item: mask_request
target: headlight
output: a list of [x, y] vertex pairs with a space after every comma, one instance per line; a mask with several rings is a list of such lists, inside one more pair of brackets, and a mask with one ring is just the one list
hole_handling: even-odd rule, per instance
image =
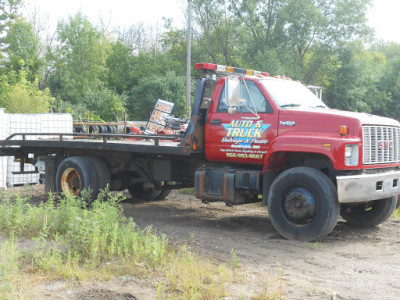
[[349, 144], [345, 146], [345, 164], [348, 166], [354, 166], [358, 165], [359, 157], [359, 148], [358, 144]]

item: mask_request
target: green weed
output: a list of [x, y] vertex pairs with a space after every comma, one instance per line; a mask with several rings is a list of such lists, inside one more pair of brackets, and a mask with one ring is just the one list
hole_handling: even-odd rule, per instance
[[[226, 279], [226, 275], [209, 262], [201, 260], [197, 257], [184, 245], [176, 252], [172, 252], [171, 255], [172, 260], [167, 275], [167, 283], [164, 289], [173, 295], [179, 296], [179, 299], [217, 299], [225, 296], [224, 284]], [[163, 291], [163, 289], [159, 289], [159, 291]]]
[[252, 300], [279, 300], [283, 299], [284, 295], [284, 292], [282, 284], [283, 280], [283, 270], [279, 261], [276, 263], [279, 265], [280, 269], [280, 275], [278, 281], [279, 285], [278, 288], [274, 287], [273, 286], [272, 288], [267, 279], [263, 282], [262, 291], [256, 295], [251, 297]]
[[91, 268], [99, 267], [105, 261], [118, 259], [122, 264], [126, 260], [142, 263], [152, 269], [163, 264], [165, 260], [168, 243], [165, 237], [152, 234], [150, 229], [143, 231], [133, 226], [133, 220], [125, 218], [122, 213], [122, 209], [119, 203], [120, 197], [109, 197], [104, 194], [91, 204], [91, 209], [82, 209], [86, 204], [85, 199], [68, 196], [61, 198], [57, 203], [51, 198], [47, 202], [36, 206], [29, 203], [27, 198], [22, 198], [18, 196], [13, 199], [7, 198], [0, 203], [0, 230], [8, 232], [14, 232], [16, 236], [34, 239], [37, 243], [37, 250], [38, 255], [34, 256], [34, 261], [38, 267], [48, 271], [50, 266], [57, 266], [58, 270], [61, 264], [67, 263], [71, 266], [85, 265]]
[[[135, 226], [133, 219], [123, 216], [120, 195], [112, 196], [105, 191], [87, 208], [87, 198], [64, 195], [58, 199], [50, 196], [47, 202], [35, 205], [30, 203], [27, 197], [17, 196], [13, 198], [5, 197], [0, 201], [0, 231], [22, 238], [33, 240], [34, 246], [25, 253], [22, 258], [25, 263], [29, 261], [30, 272], [38, 272], [48, 277], [72, 279], [80, 281], [90, 278], [104, 279], [108, 276], [130, 274], [145, 276], [160, 276], [164, 279], [155, 287], [159, 298], [200, 299], [216, 299], [227, 295], [224, 288], [226, 281], [233, 278], [224, 265], [219, 267], [206, 260], [200, 260], [186, 245], [176, 249], [170, 246], [165, 235], [155, 235], [151, 228], [141, 229]], [[12, 282], [18, 273], [18, 263], [21, 259], [14, 240], [10, 239], [9, 243], [3, 243], [1, 248], [2, 278], [1, 293], [10, 292], [10, 295], [17, 295]], [[233, 272], [239, 267], [236, 253], [232, 249], [231, 254], [232, 258], [231, 265]]]
[[20, 277], [19, 270], [18, 262], [21, 255], [20, 251], [18, 250], [17, 243], [12, 233], [8, 240], [1, 242], [0, 247], [0, 299], [25, 299], [25, 292], [22, 286]]
[[391, 219], [400, 220], [400, 207], [397, 207], [394, 211], [391, 217]]
[[188, 195], [194, 195], [194, 188], [182, 188], [184, 189], [180, 189], [179, 188], [178, 193]]
[[308, 245], [307, 246], [312, 250], [313, 250], [317, 251], [326, 249], [327, 245], [320, 242], [310, 242], [306, 244]]
[[233, 273], [234, 275], [235, 273], [235, 271], [238, 267], [239, 269], [239, 261], [236, 253], [234, 249], [231, 249], [231, 259], [230, 263]]

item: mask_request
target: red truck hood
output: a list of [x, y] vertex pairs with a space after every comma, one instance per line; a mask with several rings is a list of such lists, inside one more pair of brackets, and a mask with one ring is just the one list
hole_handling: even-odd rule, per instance
[[[354, 112], [344, 111], [332, 109], [329, 109], [327, 114], [336, 117], [350, 118], [351, 119], [358, 120], [360, 125], [376, 125], [397, 126], [395, 127], [400, 126], [400, 123], [396, 120], [389, 118], [370, 114]], [[321, 113], [323, 112], [318, 112]]]
[[327, 132], [338, 134], [340, 125], [347, 125], [349, 128], [349, 135], [359, 136], [361, 126], [366, 125], [380, 125], [400, 127], [400, 123], [393, 119], [378, 116], [364, 113], [351, 112], [332, 109], [294, 109], [286, 109], [280, 111], [279, 124], [279, 135], [287, 131], [300, 131], [304, 133], [308, 132], [316, 134], [318, 133]]

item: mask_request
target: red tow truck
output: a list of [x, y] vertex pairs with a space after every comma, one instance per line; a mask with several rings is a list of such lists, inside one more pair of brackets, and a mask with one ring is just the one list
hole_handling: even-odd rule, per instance
[[15, 134], [0, 142], [0, 155], [14, 156], [21, 160], [21, 173], [25, 162], [35, 164], [37, 160], [44, 160], [46, 173], [46, 191], [80, 194], [84, 189], [91, 189], [93, 198], [97, 196], [98, 190], [109, 186], [110, 190], [121, 190], [128, 189], [132, 196], [147, 200], [164, 199], [173, 188], [194, 187], [196, 196], [205, 202], [223, 201], [230, 205], [234, 205], [257, 201], [262, 194], [262, 204], [267, 206], [269, 217], [275, 229], [285, 238], [304, 241], [313, 241], [328, 235], [334, 228], [340, 215], [351, 225], [364, 227], [377, 225], [389, 218], [395, 208], [400, 182], [400, 122], [391, 119], [365, 114], [330, 109], [317, 97], [301, 83], [284, 77], [276, 78], [262, 72], [207, 63], [196, 64], [196, 69], [205, 71], [206, 75], [198, 82], [190, 121], [186, 132], [181, 135], [137, 135], [138, 140], [124, 139], [131, 136], [111, 134], [87, 134], [79, 133], [63, 134], [54, 140], [54, 133], [49, 133], [53, 139], [29, 140], [30, 134]]

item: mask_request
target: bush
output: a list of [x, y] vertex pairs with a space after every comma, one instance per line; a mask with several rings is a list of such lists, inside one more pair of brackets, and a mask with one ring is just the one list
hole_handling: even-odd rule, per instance
[[41, 90], [39, 89], [37, 80], [32, 83], [26, 79], [26, 73], [21, 70], [18, 74], [12, 71], [7, 75], [0, 76], [0, 106], [5, 108], [7, 113], [44, 113], [49, 112], [52, 105], [55, 100], [50, 94], [49, 89]]

